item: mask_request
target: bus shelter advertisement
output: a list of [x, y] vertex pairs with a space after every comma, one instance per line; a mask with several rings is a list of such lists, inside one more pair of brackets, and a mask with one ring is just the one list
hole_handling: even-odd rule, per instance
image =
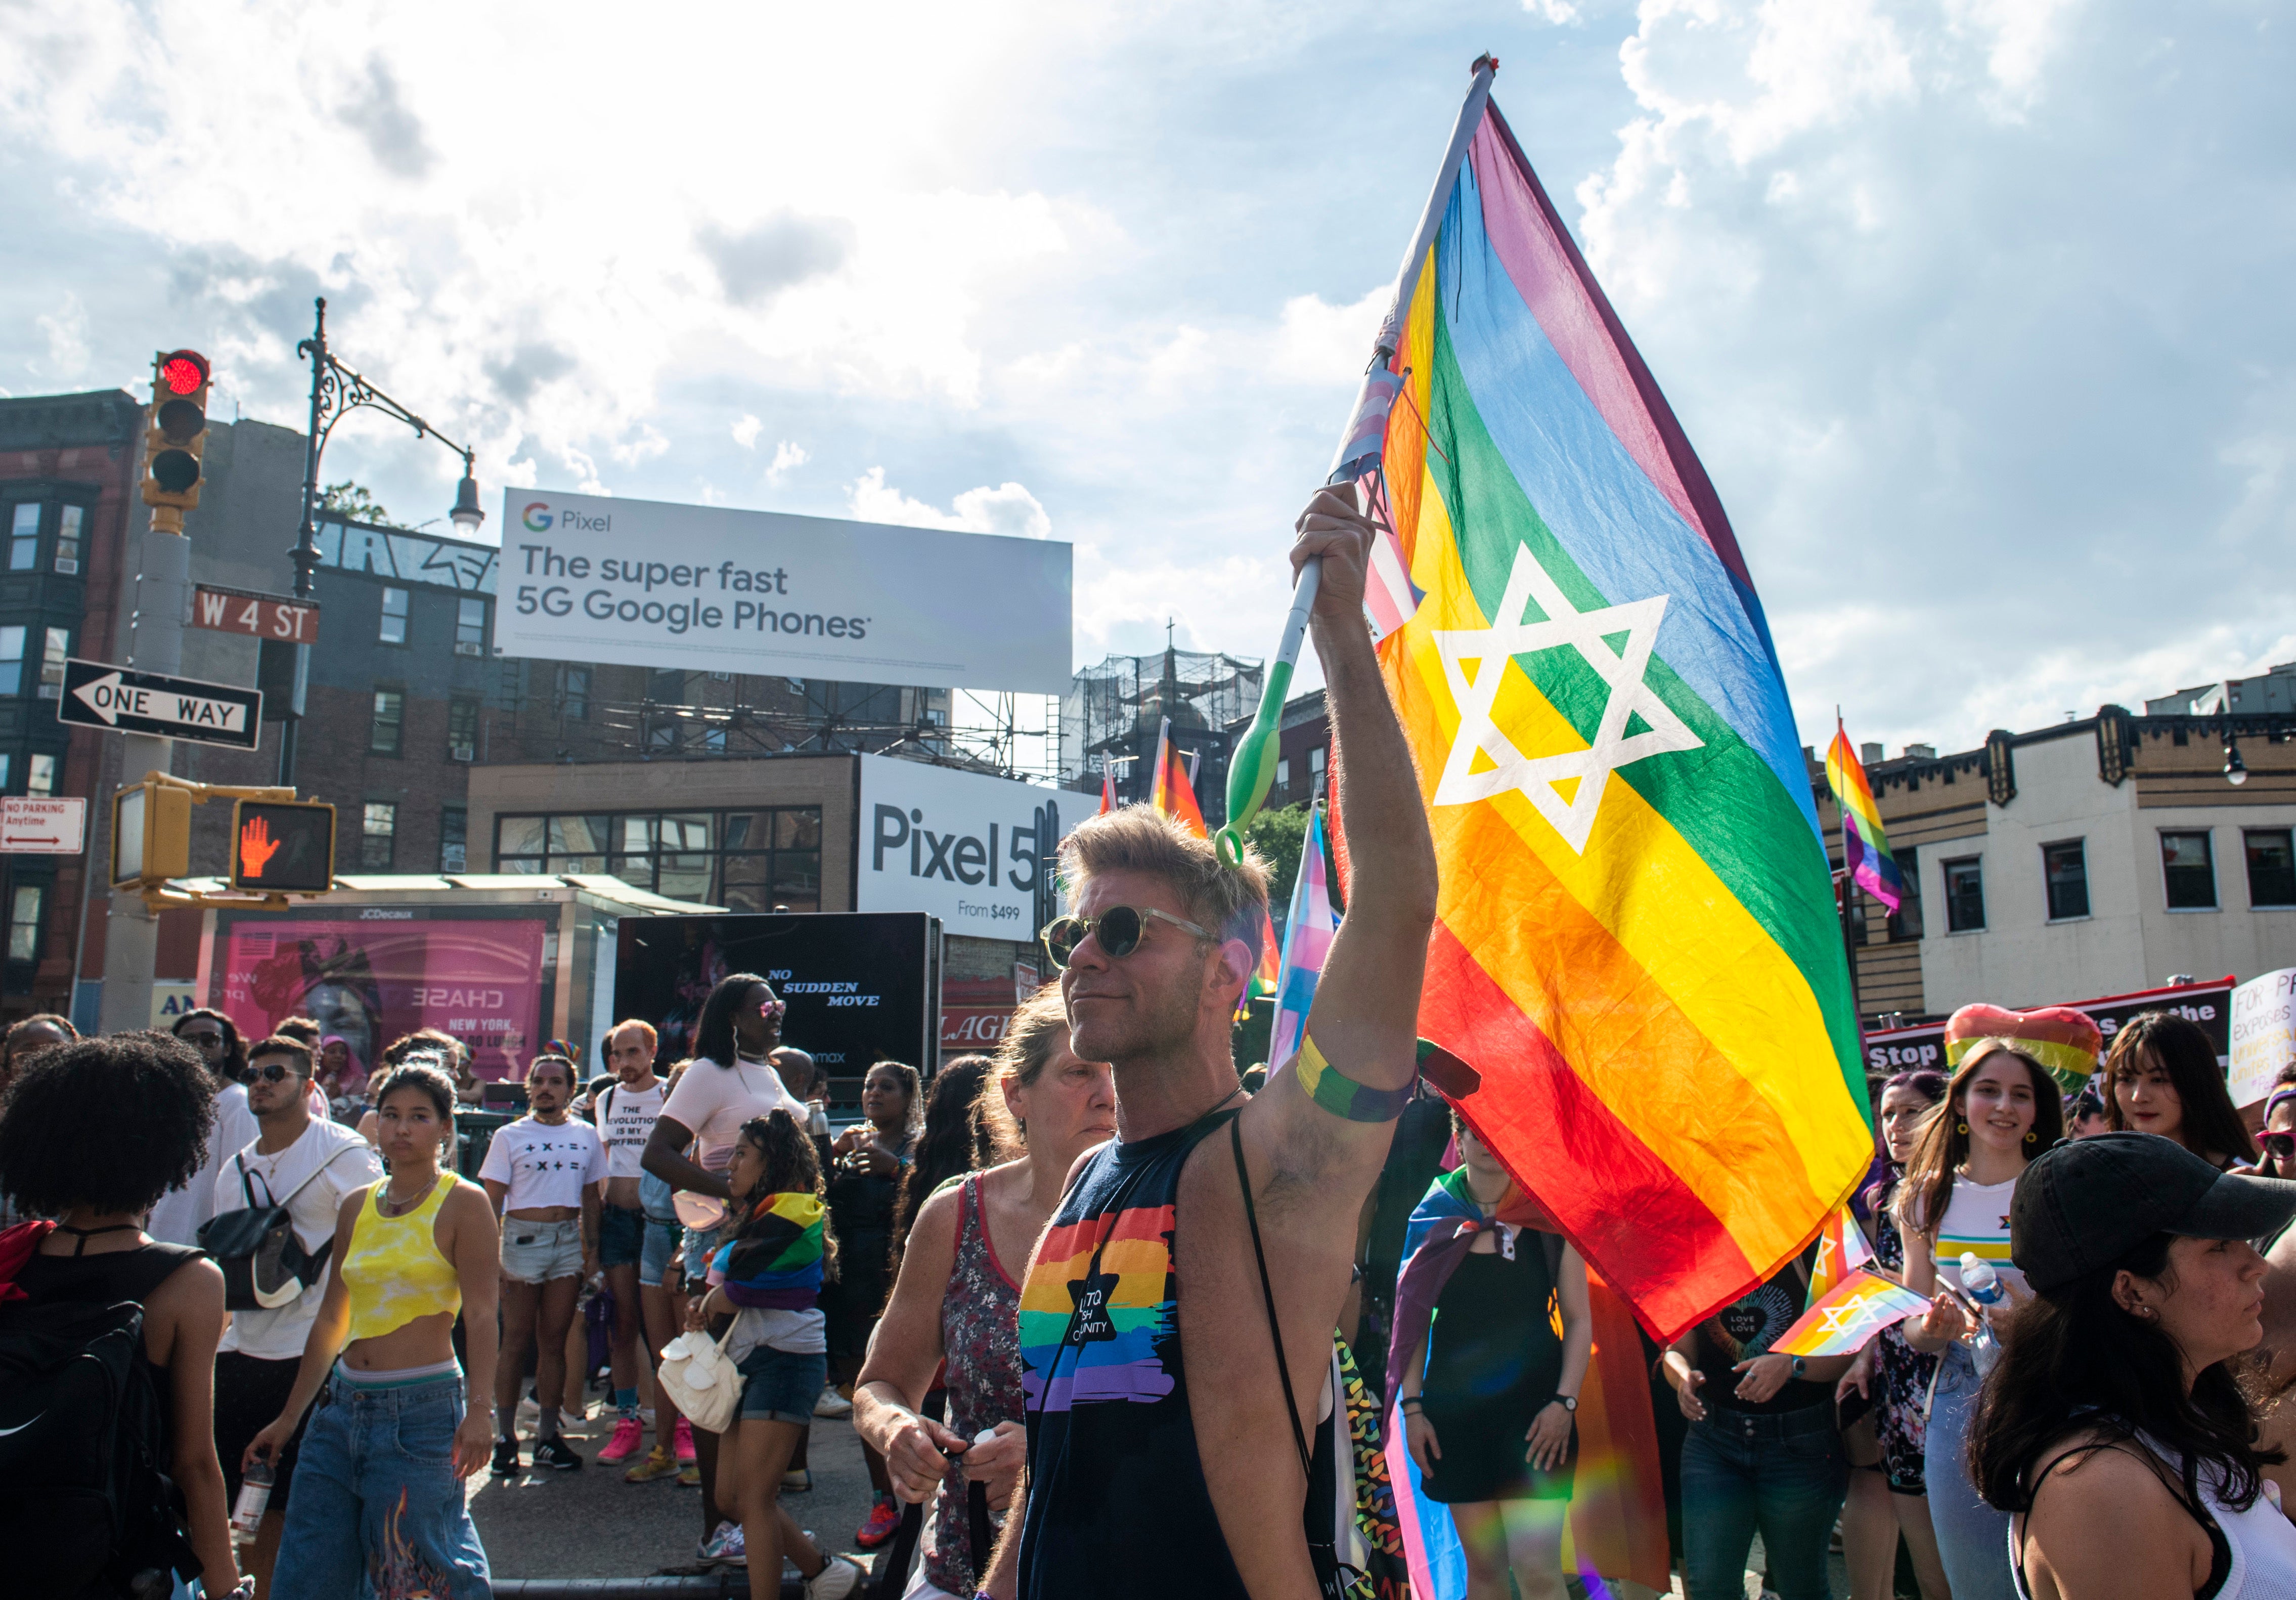
[[335, 917], [219, 917], [210, 989], [216, 1005], [249, 1041], [266, 1037], [287, 1017], [307, 1016], [347, 1042], [358, 1073], [372, 1071], [381, 1050], [403, 1035], [427, 1026], [445, 1031], [472, 1049], [472, 1068], [481, 1079], [521, 1078], [540, 1038], [547, 922], [533, 916], [430, 918], [410, 908], [368, 907]]
[[506, 495], [495, 641], [500, 655], [668, 668], [690, 664], [721, 670], [882, 684], [1062, 694], [1070, 688], [1072, 548], [1051, 540], [891, 526], [841, 520], [515, 489]]

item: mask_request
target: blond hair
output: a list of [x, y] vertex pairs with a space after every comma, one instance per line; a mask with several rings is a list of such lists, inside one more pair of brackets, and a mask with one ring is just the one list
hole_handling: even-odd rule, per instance
[[1192, 833], [1180, 822], [1147, 806], [1134, 805], [1083, 821], [1062, 843], [1059, 857], [1072, 904], [1093, 875], [1125, 870], [1161, 877], [1176, 890], [1188, 916], [1222, 940], [1242, 940], [1256, 966], [1267, 919], [1267, 863], [1247, 844], [1241, 865], [1224, 866], [1210, 841]]
[[1026, 1152], [1026, 1136], [1004, 1099], [1003, 1086], [1029, 1087], [1038, 1079], [1058, 1048], [1065, 1045], [1070, 1030], [1062, 993], [1058, 983], [1046, 983], [1018, 1007], [996, 1052], [990, 1077], [983, 1082], [977, 1104], [978, 1114], [990, 1136], [997, 1161], [1014, 1160]]

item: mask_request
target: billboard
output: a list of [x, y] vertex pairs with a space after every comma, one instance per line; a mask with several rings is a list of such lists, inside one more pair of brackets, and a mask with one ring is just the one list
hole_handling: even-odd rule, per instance
[[[876, 1060], [896, 1060], [929, 1071], [936, 1058], [940, 931], [930, 917], [915, 914], [730, 914], [623, 917], [619, 923], [614, 968], [614, 1015], [654, 1023], [660, 1037], [658, 1061], [665, 1067], [692, 1054], [693, 1031], [703, 1003], [714, 985], [728, 973], [749, 970], [765, 976], [788, 1007], [782, 1031], [784, 1043], [808, 1052], [832, 1078], [857, 1079]], [[855, 1086], [840, 1094], [841, 1100], [858, 1095]]]
[[1071, 547], [1065, 543], [775, 513], [527, 490], [507, 491], [495, 636], [496, 654], [921, 686], [1066, 693], [1071, 669]]
[[[2222, 1065], [2227, 1062], [2233, 977], [2216, 981], [2083, 1001], [2035, 1003], [2038, 1005], [2065, 1005], [2088, 1014], [2098, 1025], [2107, 1052], [2120, 1027], [2139, 1013], [2156, 1010], [2172, 1012], [2197, 1024], [2208, 1037]], [[1945, 1022], [1891, 1030], [1867, 1030], [1864, 1035], [1867, 1073], [1874, 1077], [1915, 1069], [1947, 1070], [1943, 1039]]]
[[1040, 884], [1048, 898], [1052, 880], [1049, 861], [1060, 840], [1090, 812], [1091, 796], [886, 756], [859, 755], [859, 808], [856, 829], [855, 906], [860, 911], [924, 911], [940, 918], [948, 933], [1028, 942], [1054, 914], [1039, 898]]
[[361, 1071], [371, 1070], [383, 1046], [423, 1026], [439, 1029], [472, 1047], [473, 1069], [482, 1078], [520, 1078], [542, 1037], [545, 940], [556, 923], [556, 910], [488, 916], [468, 910], [435, 917], [423, 908], [366, 907], [327, 915], [217, 913], [209, 1001], [249, 1039], [264, 1038], [285, 1017], [308, 1015], [327, 1033], [344, 1037]]

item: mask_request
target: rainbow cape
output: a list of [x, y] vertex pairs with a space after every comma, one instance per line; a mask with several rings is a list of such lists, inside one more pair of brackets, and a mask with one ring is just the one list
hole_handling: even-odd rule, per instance
[[1793, 716], [1753, 582], [1714, 490], [1674, 416], [1494, 105], [1484, 104], [1409, 300], [1389, 319], [1385, 365], [1366, 381], [1337, 473], [1358, 484], [1408, 580], [1367, 603], [1403, 619], [1378, 644], [1387, 684], [1417, 761], [1442, 873], [1419, 1031], [1482, 1073], [1464, 1114], [1654, 1334], [1667, 1339], [1762, 1281], [1801, 1249], [1864, 1175], [1873, 1151], [1865, 1083], [1829, 866]]
[[1283, 941], [1281, 962], [1274, 990], [1277, 1006], [1272, 1028], [1268, 1061], [1279, 1066], [1296, 1052], [1338, 922], [1330, 898], [1323, 822], [1324, 808], [1320, 800], [1311, 808]]
[[1824, 1296], [1815, 1298], [1805, 1313], [1769, 1346], [1770, 1351], [1808, 1358], [1854, 1354], [1884, 1328], [1926, 1311], [1928, 1299], [1870, 1271], [1852, 1270]]
[[1843, 833], [1845, 868], [1862, 889], [1897, 913], [1905, 897], [1904, 879], [1892, 853], [1865, 770], [1838, 719], [1836, 737], [1829, 747], [1826, 763], [1828, 784], [1840, 809]]
[[[1631, 1312], [1609, 1286], [1589, 1272], [1589, 1301], [1594, 1336], [1593, 1356], [1575, 1416], [1579, 1445], [1563, 1554], [1564, 1569], [1589, 1580], [1628, 1579], [1664, 1593], [1669, 1584], [1669, 1556], [1662, 1483], [1648, 1374]], [[1398, 1278], [1389, 1357], [1384, 1446], [1414, 1600], [1459, 1600], [1467, 1592], [1464, 1557], [1448, 1506], [1428, 1497], [1409, 1448], [1398, 1399], [1405, 1364], [1428, 1333], [1441, 1290], [1478, 1234], [1496, 1227], [1524, 1230], [1515, 1248], [1539, 1249], [1537, 1231], [1550, 1226], [1541, 1209], [1517, 1186], [1509, 1192], [1496, 1218], [1486, 1223], [1467, 1189], [1464, 1167], [1436, 1177], [1406, 1225], [1404, 1266]], [[1589, 1595], [1608, 1593], [1597, 1581], [1587, 1581]]]

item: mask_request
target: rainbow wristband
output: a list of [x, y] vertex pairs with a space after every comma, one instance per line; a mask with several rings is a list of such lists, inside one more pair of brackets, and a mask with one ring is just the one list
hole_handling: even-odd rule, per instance
[[1314, 1103], [1340, 1118], [1363, 1123], [1382, 1123], [1398, 1119], [1414, 1095], [1416, 1082], [1391, 1090], [1374, 1088], [1346, 1077], [1324, 1058], [1311, 1036], [1304, 1036], [1295, 1063], [1301, 1085]]

